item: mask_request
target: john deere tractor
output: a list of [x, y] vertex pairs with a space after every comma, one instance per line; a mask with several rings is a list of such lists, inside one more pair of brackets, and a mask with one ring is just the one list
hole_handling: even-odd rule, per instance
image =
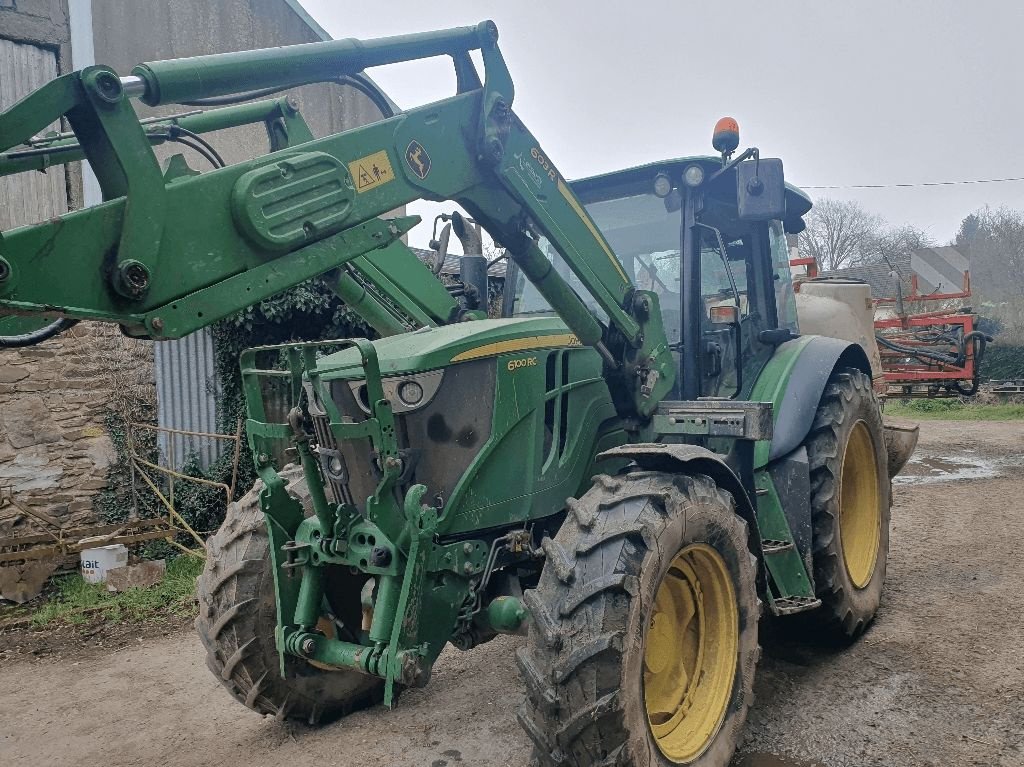
[[[0, 175], [88, 159], [104, 191], [104, 203], [5, 233], [0, 243], [0, 334], [4, 346], [37, 344], [83, 319], [119, 323], [126, 334], [154, 340], [179, 338], [302, 281], [321, 275], [381, 336], [251, 349], [240, 358], [248, 410], [246, 430], [260, 478], [209, 541], [197, 625], [212, 670], [236, 699], [258, 712], [318, 722], [379, 701], [392, 706], [403, 688], [424, 685], [447, 643], [465, 651], [502, 633], [527, 635], [516, 655], [527, 693], [519, 715], [540, 765], [726, 765], [742, 733], [759, 656], [758, 624], [765, 615], [802, 621], [809, 638], [855, 637], [873, 620], [883, 585], [889, 536], [890, 479], [914, 445], [888, 455], [866, 349], [850, 342], [799, 333], [785, 235], [801, 230], [810, 199], [784, 181], [782, 161], [740, 148], [736, 123], [724, 119], [714, 132], [715, 155], [669, 160], [570, 183], [512, 110], [513, 86], [490, 21], [472, 27], [368, 41], [347, 40], [141, 64], [125, 77], [100, 65], [62, 76], [0, 114]], [[418, 199], [454, 201], [500, 245], [508, 257], [501, 318], [487, 318], [482, 259], [466, 262], [462, 283], [446, 288], [402, 241], [418, 217], [383, 215]], [[324, 81], [344, 81], [370, 95], [385, 111], [380, 122], [316, 139], [283, 89]], [[396, 112], [362, 70], [429, 56], [451, 57], [459, 86], [451, 99]], [[227, 167], [201, 134], [249, 123], [266, 125], [270, 152]], [[198, 149], [215, 168], [199, 172], [180, 154], [159, 165], [152, 147], [173, 140]], [[189, 105], [191, 112], [140, 121], [132, 103]], [[41, 136], [44, 127], [63, 117], [70, 132]], [[469, 56], [482, 55], [483, 80]]]

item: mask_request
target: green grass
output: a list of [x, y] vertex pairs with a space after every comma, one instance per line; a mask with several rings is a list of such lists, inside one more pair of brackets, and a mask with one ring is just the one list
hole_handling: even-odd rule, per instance
[[117, 593], [107, 591], [105, 584], [88, 584], [78, 573], [65, 577], [56, 583], [57, 593], [36, 611], [32, 618], [32, 624], [38, 628], [57, 621], [78, 624], [85, 623], [93, 613], [101, 614], [105, 620], [117, 622], [123, 621], [142, 622], [157, 614], [175, 613], [185, 615], [193, 609], [195, 581], [203, 566], [203, 560], [192, 556], [182, 556], [168, 562], [165, 578], [160, 584], [147, 588], [136, 588]]
[[885, 414], [912, 419], [927, 420], [996, 421], [1024, 419], [1024, 404], [980, 404], [976, 403], [966, 404], [956, 399], [919, 399], [906, 402], [892, 401], [886, 404]]

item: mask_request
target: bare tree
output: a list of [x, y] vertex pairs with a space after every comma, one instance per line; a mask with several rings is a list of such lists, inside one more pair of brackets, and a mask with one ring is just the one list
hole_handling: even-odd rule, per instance
[[799, 236], [799, 246], [802, 254], [816, 259], [821, 270], [828, 271], [881, 260], [873, 256], [878, 236], [885, 226], [883, 218], [866, 211], [856, 202], [824, 199], [816, 203], [805, 219], [807, 227]]
[[1024, 211], [1002, 208], [994, 210], [986, 206], [965, 218], [953, 243], [969, 259], [973, 284], [986, 298], [996, 301], [1007, 301], [1020, 302], [1024, 297]]
[[999, 336], [1001, 340], [1009, 340], [1011, 344], [1024, 344], [1024, 211], [1006, 208], [992, 209], [986, 206], [969, 215], [964, 219], [953, 243], [969, 260], [974, 306], [979, 308], [987, 315], [998, 319], [1004, 325], [1004, 335]]
[[914, 251], [933, 246], [934, 242], [925, 232], [911, 225], [907, 225], [900, 227], [883, 228], [862, 248], [862, 264], [883, 262], [895, 267], [900, 262], [905, 262]]

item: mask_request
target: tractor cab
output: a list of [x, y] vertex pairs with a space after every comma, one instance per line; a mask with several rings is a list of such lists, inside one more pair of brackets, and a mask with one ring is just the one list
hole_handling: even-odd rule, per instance
[[[812, 207], [809, 198], [793, 186], [783, 185], [780, 160], [755, 159], [740, 163], [717, 157], [701, 156], [668, 160], [575, 181], [572, 186], [637, 288], [657, 293], [668, 342], [679, 367], [672, 399], [695, 399], [699, 397], [748, 398], [757, 375], [778, 345], [799, 333], [786, 235], [803, 229], [802, 216]], [[534, 286], [515, 273], [507, 282], [506, 315], [525, 316], [554, 313]], [[750, 186], [777, 184], [782, 204], [762, 213], [749, 211]], [[553, 248], [542, 242], [557, 271], [584, 297], [579, 281]], [[587, 304], [598, 319], [606, 319], [593, 301]], [[694, 296], [686, 301], [687, 288]]]

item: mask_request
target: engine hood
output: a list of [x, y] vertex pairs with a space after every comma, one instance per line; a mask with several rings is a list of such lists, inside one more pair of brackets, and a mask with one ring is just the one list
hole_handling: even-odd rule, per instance
[[[580, 342], [560, 319], [549, 317], [482, 320], [420, 329], [412, 332], [378, 339], [373, 344], [377, 352], [382, 377], [442, 368], [465, 361], [543, 348], [579, 346]], [[348, 348], [320, 359], [317, 364], [323, 380], [362, 378], [363, 374], [360, 356], [356, 348]]]

